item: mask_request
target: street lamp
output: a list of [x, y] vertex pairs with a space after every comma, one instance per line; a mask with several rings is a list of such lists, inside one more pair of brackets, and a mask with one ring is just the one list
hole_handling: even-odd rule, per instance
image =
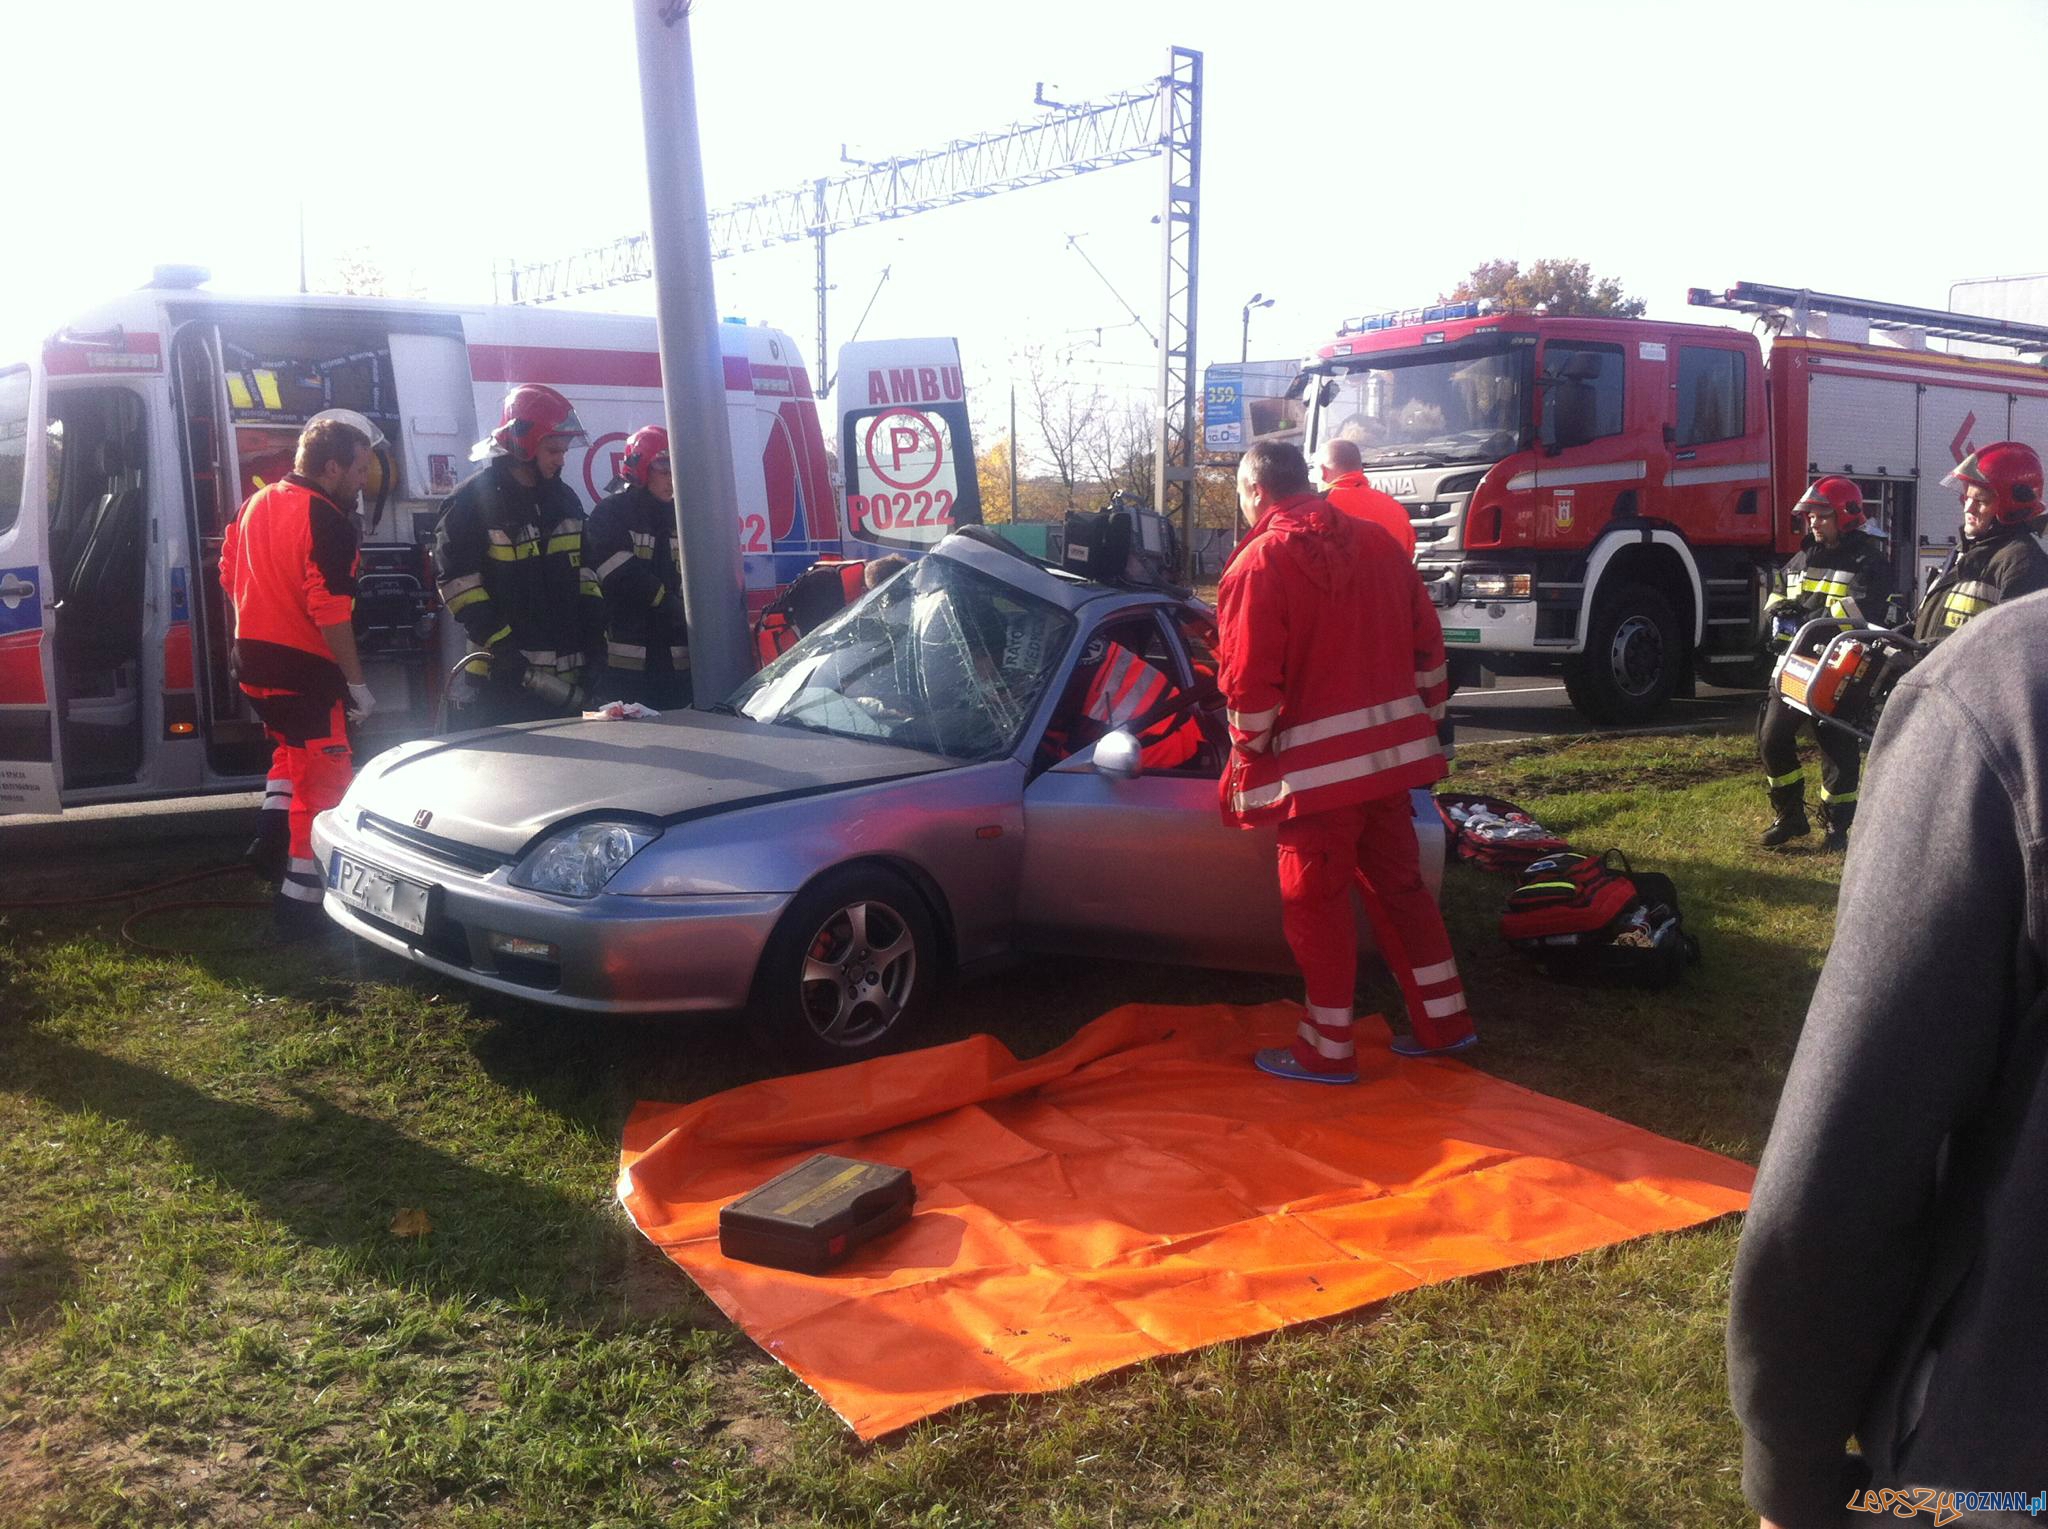
[[1250, 313], [1255, 309], [1273, 307], [1275, 300], [1271, 298], [1266, 298], [1260, 293], [1254, 293], [1245, 304], [1242, 315], [1243, 323], [1241, 353], [1241, 362], [1248, 362]]

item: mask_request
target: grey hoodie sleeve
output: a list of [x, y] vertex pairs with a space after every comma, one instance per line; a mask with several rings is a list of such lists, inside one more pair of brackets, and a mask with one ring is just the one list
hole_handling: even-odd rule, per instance
[[2028, 910], [2027, 869], [2010, 727], [1995, 738], [1945, 681], [1971, 662], [2008, 660], [1996, 645], [1949, 646], [1899, 687], [1872, 755], [1831, 947], [1784, 1088], [1736, 1259], [1728, 1343], [1731, 1395], [1745, 1432], [1744, 1490], [1753, 1506], [1788, 1529], [1840, 1524], [1854, 1476], [1847, 1452], [1926, 1270], [1943, 1142], [1991, 1093], [2002, 1034], [2014, 1023]]

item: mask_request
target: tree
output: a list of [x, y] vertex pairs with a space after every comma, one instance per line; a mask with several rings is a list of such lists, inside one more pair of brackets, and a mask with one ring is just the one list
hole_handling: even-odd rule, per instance
[[1121, 490], [1129, 500], [1148, 506], [1153, 503], [1156, 477], [1156, 409], [1149, 399], [1133, 394], [1125, 403], [1105, 402], [1080, 442], [1081, 456], [1091, 481], [1101, 487], [1103, 497]]
[[1102, 410], [1101, 390], [1053, 375], [1041, 346], [1024, 350], [1026, 395], [1022, 401], [1039, 434], [1047, 460], [1065, 495], [1065, 508], [1074, 508], [1083, 483], [1085, 444], [1095, 435]]
[[1525, 311], [1540, 307], [1554, 315], [1641, 317], [1646, 305], [1642, 299], [1625, 296], [1618, 280], [1610, 277], [1594, 279], [1588, 262], [1562, 259], [1538, 259], [1524, 272], [1518, 261], [1497, 259], [1484, 262], [1456, 285], [1448, 300], [1488, 299], [1500, 307]]

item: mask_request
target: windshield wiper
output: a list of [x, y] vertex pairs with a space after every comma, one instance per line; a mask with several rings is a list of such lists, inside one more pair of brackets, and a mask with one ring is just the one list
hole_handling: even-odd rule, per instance
[[720, 701], [701, 709], [719, 715], [737, 716], [741, 714], [736, 706], [729, 701]]
[[1364, 465], [1367, 469], [1395, 465], [1445, 466], [1445, 457], [1436, 452], [1417, 449], [1392, 449], [1383, 454], [1377, 454], [1366, 459]]

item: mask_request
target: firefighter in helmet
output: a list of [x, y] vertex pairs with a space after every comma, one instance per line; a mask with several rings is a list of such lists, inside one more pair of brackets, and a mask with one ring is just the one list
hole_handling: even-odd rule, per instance
[[1938, 642], [1990, 607], [2048, 587], [2048, 557], [2035, 538], [2048, 512], [2043, 502], [2044, 480], [2042, 461], [2032, 447], [2007, 440], [1972, 451], [1943, 481], [1963, 490], [1963, 528], [1957, 550], [1929, 584], [1915, 620], [1913, 636], [1924, 643]]
[[[1893, 583], [1889, 557], [1867, 517], [1860, 489], [1846, 477], [1826, 476], [1814, 482], [1793, 510], [1806, 521], [1806, 544], [1780, 571], [1780, 592], [1766, 614], [1775, 647], [1783, 648], [1805, 622], [1826, 616], [1850, 627], [1882, 623]], [[1804, 775], [1797, 752], [1801, 725], [1811, 727], [1822, 754], [1821, 816], [1827, 850], [1843, 850], [1855, 812], [1860, 772], [1860, 745], [1852, 733], [1816, 724], [1773, 692], [1766, 700], [1760, 717], [1758, 739], [1774, 820], [1761, 839], [1765, 847], [1776, 847], [1811, 832], [1804, 801]]]
[[606, 618], [607, 667], [605, 698], [638, 702], [659, 710], [687, 706], [691, 699], [689, 652], [682, 598], [671, 456], [667, 429], [652, 424], [635, 432], [627, 441], [613, 492], [592, 510], [585, 533], [585, 559], [601, 584]]
[[500, 424], [471, 454], [485, 464], [445, 501], [433, 544], [438, 590], [446, 608], [464, 627], [473, 653], [465, 665], [478, 680], [467, 721], [477, 726], [574, 714], [601, 673], [604, 659], [604, 604], [598, 578], [584, 556], [584, 513], [579, 498], [560, 478], [569, 447], [586, 436], [571, 401], [549, 386], [522, 383], [505, 397]]

